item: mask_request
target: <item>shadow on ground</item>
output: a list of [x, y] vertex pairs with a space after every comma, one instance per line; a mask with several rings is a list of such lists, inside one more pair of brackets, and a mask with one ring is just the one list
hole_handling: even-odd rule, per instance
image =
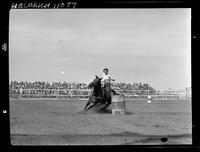
[[[98, 104], [96, 105], [87, 111], [82, 110], [78, 111], [78, 114], [112, 114], [112, 110], [111, 107], [105, 108], [104, 106], [106, 105], [102, 104]], [[125, 115], [132, 115], [133, 113], [127, 110], [125, 111]]]

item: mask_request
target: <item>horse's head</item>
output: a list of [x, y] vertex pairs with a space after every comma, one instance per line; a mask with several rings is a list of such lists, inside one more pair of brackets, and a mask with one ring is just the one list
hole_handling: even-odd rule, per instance
[[89, 86], [87, 87], [92, 89], [92, 95], [97, 97], [101, 97], [102, 95], [101, 80], [103, 78], [100, 78], [96, 75], [94, 80], [88, 85]]
[[101, 87], [101, 79], [103, 78], [99, 78], [96, 74], [95, 76], [95, 78], [88, 86], [88, 88], [92, 88]]

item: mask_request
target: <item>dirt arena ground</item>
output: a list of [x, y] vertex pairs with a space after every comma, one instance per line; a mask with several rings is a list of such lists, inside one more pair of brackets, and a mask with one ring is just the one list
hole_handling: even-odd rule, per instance
[[[148, 103], [145, 101], [126, 101], [126, 115], [113, 115], [109, 112], [105, 113], [84, 113], [83, 108], [86, 102], [77, 100], [73, 101], [67, 100], [10, 100], [10, 120], [11, 142], [12, 145], [124, 145], [157, 145], [192, 144], [192, 134], [191, 101], [153, 101], [152, 103]], [[167, 141], [163, 142], [163, 138], [167, 139]]]

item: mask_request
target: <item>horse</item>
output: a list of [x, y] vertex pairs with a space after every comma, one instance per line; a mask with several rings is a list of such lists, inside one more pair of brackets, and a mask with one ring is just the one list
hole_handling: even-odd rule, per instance
[[[92, 89], [92, 92], [90, 96], [89, 97], [88, 101], [85, 106], [84, 109], [86, 111], [90, 109], [99, 103], [100, 104], [106, 105], [102, 108], [107, 108], [111, 103], [111, 93], [108, 89], [104, 88], [101, 87], [101, 80], [102, 78], [97, 77], [99, 76], [95, 76], [95, 79], [88, 85], [89, 86], [87, 87]], [[91, 106], [88, 105], [92, 104], [91, 105]]]

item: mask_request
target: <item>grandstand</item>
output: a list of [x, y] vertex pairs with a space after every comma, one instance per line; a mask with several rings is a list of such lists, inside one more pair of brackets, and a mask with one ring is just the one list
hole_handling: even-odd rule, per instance
[[[88, 89], [88, 88], [86, 83], [72, 82], [53, 82], [53, 83], [37, 81], [33, 82], [22, 81], [20, 82], [16, 81], [12, 81], [9, 85], [9, 97], [12, 98], [22, 99], [25, 98], [25, 99], [30, 98], [61, 99], [65, 98], [66, 99], [84, 99], [84, 100], [88, 98], [92, 90]], [[172, 90], [164, 91], [157, 91], [147, 84], [135, 83], [132, 84], [128, 83], [114, 83], [113, 82], [112, 87], [117, 92], [121, 94], [125, 95], [125, 98], [128, 99], [146, 100], [148, 96], [151, 96], [153, 100], [190, 100], [191, 98], [191, 88], [186, 88], [185, 90], [171, 91]]]

